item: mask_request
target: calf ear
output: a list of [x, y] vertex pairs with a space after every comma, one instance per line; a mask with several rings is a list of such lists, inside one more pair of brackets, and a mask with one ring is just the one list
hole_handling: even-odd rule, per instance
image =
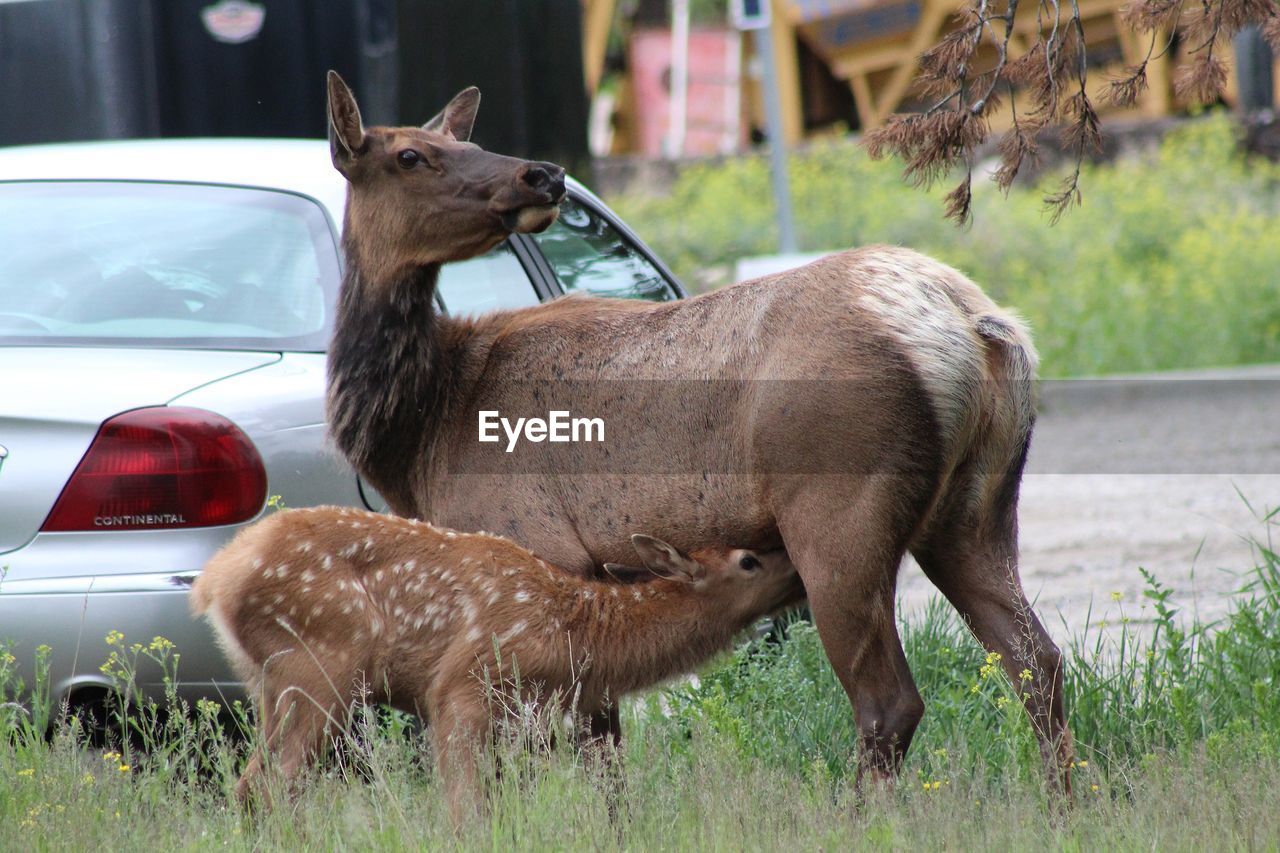
[[602, 568], [604, 573], [610, 579], [621, 584], [634, 584], [651, 578], [651, 572], [646, 568], [631, 565], [616, 563], [603, 563]]
[[442, 111], [422, 126], [422, 130], [448, 135], [461, 142], [469, 141], [480, 102], [480, 90], [473, 86], [459, 92]]
[[328, 135], [333, 165], [343, 174], [365, 146], [365, 134], [358, 106], [350, 89], [337, 72], [330, 69], [327, 76], [328, 100], [327, 104], [328, 124]]
[[660, 577], [689, 582], [700, 580], [705, 574], [705, 568], [699, 563], [685, 555], [673, 546], [657, 538], [643, 534], [635, 534], [630, 539], [642, 563], [652, 572]]

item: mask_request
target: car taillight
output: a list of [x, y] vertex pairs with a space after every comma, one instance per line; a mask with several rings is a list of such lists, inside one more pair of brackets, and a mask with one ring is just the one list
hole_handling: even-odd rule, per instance
[[128, 411], [105, 421], [43, 524], [43, 531], [72, 531], [162, 529], [234, 524], [250, 519], [261, 510], [266, 496], [266, 473], [260, 456], [249, 438], [232, 422], [214, 413], [193, 408], [159, 407]]

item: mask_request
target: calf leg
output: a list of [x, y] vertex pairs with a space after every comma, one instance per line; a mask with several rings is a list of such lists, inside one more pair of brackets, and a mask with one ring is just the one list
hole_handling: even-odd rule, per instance
[[339, 721], [338, 715], [342, 713], [341, 705], [325, 694], [315, 695], [296, 685], [274, 691], [269, 684], [263, 691], [264, 700], [259, 711], [262, 720], [259, 744], [237, 783], [236, 797], [243, 804], [248, 804], [255, 795], [261, 798], [261, 805], [269, 808], [271, 804], [266, 779], [268, 770], [287, 784], [292, 782], [305, 767], [320, 755], [329, 732]]
[[474, 685], [467, 685], [472, 689], [457, 691], [433, 704], [431, 716], [433, 749], [455, 831], [475, 815], [483, 794], [478, 776], [477, 759], [490, 744], [494, 722], [482, 698], [476, 694]]
[[589, 716], [588, 729], [581, 745], [586, 756], [595, 762], [603, 778], [607, 806], [611, 821], [617, 822], [620, 806], [623, 802], [624, 778], [621, 751], [621, 731], [619, 711], [616, 705], [611, 705], [608, 709]]

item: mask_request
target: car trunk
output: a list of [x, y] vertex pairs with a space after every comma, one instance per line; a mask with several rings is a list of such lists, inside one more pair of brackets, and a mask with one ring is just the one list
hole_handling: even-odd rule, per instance
[[20, 548], [37, 533], [104, 420], [125, 410], [161, 405], [194, 388], [277, 361], [279, 353], [110, 348], [0, 347], [0, 446], [8, 453], [0, 462], [0, 554]]

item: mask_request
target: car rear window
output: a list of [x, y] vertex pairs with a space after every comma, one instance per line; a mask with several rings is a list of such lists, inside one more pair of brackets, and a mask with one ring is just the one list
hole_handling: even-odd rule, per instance
[[338, 246], [322, 207], [310, 199], [287, 192], [197, 184], [92, 181], [0, 182], [0, 344], [185, 346], [211, 348], [322, 351], [327, 344], [340, 276]]

